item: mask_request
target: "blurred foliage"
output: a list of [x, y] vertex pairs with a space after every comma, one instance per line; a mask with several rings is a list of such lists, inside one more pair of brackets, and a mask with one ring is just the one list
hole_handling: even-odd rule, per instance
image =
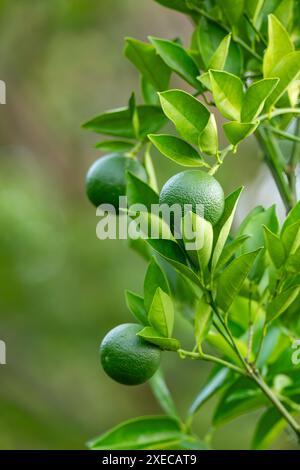
[[[122, 389], [103, 375], [98, 363], [97, 349], [104, 332], [116, 324], [130, 319], [123, 297], [124, 288], [140, 290], [145, 267], [143, 262], [120, 241], [98, 242], [95, 235], [96, 217], [84, 194], [84, 173], [97, 153], [93, 148], [91, 137], [80, 130], [80, 122], [106, 108], [124, 104], [136, 79], [133, 68], [120, 55], [124, 36], [131, 35], [143, 39], [148, 33], [173, 37], [186, 35], [190, 27], [187, 19], [163, 9], [152, 1], [116, 0], [112, 13], [110, 0], [39, 0], [1, 0], [0, 5], [0, 61], [1, 79], [7, 82], [7, 105], [0, 108], [0, 338], [7, 342], [7, 365], [0, 368], [0, 449], [55, 448], [83, 448], [86, 440], [126, 418], [159, 411], [147, 386]], [[204, 380], [209, 369], [194, 363], [178, 364], [175, 358], [166, 364], [167, 372], [176, 366], [177, 374], [170, 379], [170, 386], [183, 409]], [[233, 158], [220, 175], [227, 191], [235, 187], [236, 181], [246, 185], [259, 171], [259, 158], [254, 144], [250, 143], [239, 152], [243, 161], [238, 170]], [[242, 448], [247, 445], [254, 423], [251, 418], [243, 419], [245, 435], [237, 434], [234, 425], [229, 425], [217, 434], [215, 445], [219, 448]], [[158, 167], [161, 183], [179, 168], [163, 160], [154, 162]], [[206, 431], [211, 407], [204, 407], [197, 424], [200, 436]], [[122, 400], [110, 400], [122, 393]], [[185, 323], [179, 325], [185, 331]]]

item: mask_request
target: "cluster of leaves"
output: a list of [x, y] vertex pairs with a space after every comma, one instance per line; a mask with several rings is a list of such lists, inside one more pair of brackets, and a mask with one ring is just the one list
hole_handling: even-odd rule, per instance
[[[293, 207], [281, 228], [274, 208], [256, 207], [243, 221], [236, 233], [232, 234], [232, 223], [242, 188], [237, 189], [226, 198], [224, 213], [215, 227], [197, 215], [189, 213], [194, 229], [203, 231], [203, 244], [198, 250], [187, 250], [185, 239], [182, 243], [172, 238], [138, 240], [130, 243], [150, 262], [145, 279], [143, 297], [133, 292], [125, 292], [128, 309], [144, 327], [139, 334], [148, 341], [166, 350], [178, 352], [179, 356], [213, 362], [215, 366], [202, 390], [198, 394], [189, 409], [186, 422], [180, 418], [160, 372], [152, 380], [152, 388], [167, 416], [140, 419], [124, 423], [91, 443], [91, 448], [205, 448], [189, 430], [194, 415], [206, 401], [217, 393], [221, 395], [213, 416], [213, 426], [217, 427], [242, 414], [258, 409], [264, 409], [256, 428], [252, 444], [254, 448], [266, 448], [289, 423], [300, 437], [300, 428], [293, 416], [300, 411], [300, 392], [299, 369], [291, 361], [293, 341], [300, 335], [299, 307], [300, 300], [300, 203], [295, 204], [293, 189], [294, 170], [297, 163], [299, 136], [284, 131], [294, 125], [294, 115], [298, 115], [300, 59], [300, 12], [294, 0], [249, 1], [189, 0], [156, 0], [161, 4], [189, 15], [195, 24], [190, 47], [185, 49], [179, 39], [169, 40], [150, 37], [148, 44], [131, 38], [126, 38], [125, 55], [140, 73], [143, 104], [137, 106], [135, 95], [131, 96], [127, 107], [103, 113], [85, 124], [85, 128], [119, 139], [102, 141], [97, 147], [102, 150], [125, 152], [133, 157], [141, 153], [149, 176], [148, 184], [128, 174], [127, 193], [129, 204], [142, 203], [147, 207], [158, 202], [158, 190], [150, 151], [152, 144], [166, 157], [185, 167], [204, 167], [214, 175], [228, 153], [254, 132], [261, 145], [287, 208]], [[186, 316], [194, 328], [195, 347], [192, 352], [181, 348], [180, 339], [173, 337], [174, 311]], [[221, 150], [213, 105], [226, 120], [222, 127], [230, 145]], [[172, 72], [181, 77], [192, 90], [169, 89]], [[278, 138], [295, 141], [290, 155], [283, 156]], [[173, 123], [179, 135], [157, 134], [168, 120]], [[162, 227], [163, 221], [148, 213], [152, 223]], [[208, 347], [215, 355], [203, 352]]]

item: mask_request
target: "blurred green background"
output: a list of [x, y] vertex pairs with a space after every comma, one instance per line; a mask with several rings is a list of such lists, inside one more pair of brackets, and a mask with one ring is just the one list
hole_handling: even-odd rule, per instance
[[[1, 0], [0, 5], [0, 78], [7, 83], [7, 104], [0, 107], [0, 338], [7, 344], [7, 366], [0, 366], [0, 449], [64, 449], [83, 448], [87, 440], [125, 419], [145, 414], [161, 413], [147, 385], [134, 388], [119, 386], [104, 375], [98, 360], [98, 345], [107, 330], [119, 323], [132, 321], [125, 305], [123, 291], [127, 288], [140, 292], [146, 267], [144, 261], [128, 249], [124, 241], [97, 241], [95, 233], [97, 218], [84, 193], [84, 177], [88, 167], [98, 155], [93, 145], [98, 139], [79, 129], [82, 122], [105, 109], [125, 105], [132, 90], [138, 88], [138, 77], [133, 68], [122, 56], [124, 37], [130, 35], [144, 40], [149, 34], [170, 38], [181, 36], [187, 45], [192, 26], [184, 16], [162, 8], [151, 0]], [[254, 142], [250, 139], [237, 156], [229, 157], [219, 176], [227, 192], [242, 184], [247, 186], [240, 207], [238, 218], [255, 205], [262, 202], [267, 206], [277, 199], [277, 193], [268, 176]], [[164, 364], [169, 384], [182, 413], [205, 379], [210, 367], [176, 359], [176, 355], [165, 353]], [[257, 416], [252, 414], [217, 431], [213, 443], [215, 448], [247, 448]], [[154, 160], [161, 184], [179, 169], [155, 153]], [[203, 438], [208, 429], [212, 407], [208, 403], [196, 418], [195, 428]], [[288, 438], [283, 437], [276, 448], [288, 447]], [[184, 332], [188, 335], [187, 326], [181, 321]]]

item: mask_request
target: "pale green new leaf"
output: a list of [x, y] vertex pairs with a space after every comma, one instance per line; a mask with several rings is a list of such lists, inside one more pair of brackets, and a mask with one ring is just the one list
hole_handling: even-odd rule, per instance
[[210, 117], [210, 113], [202, 103], [191, 95], [181, 90], [170, 90], [160, 94], [160, 99], [163, 110], [166, 115], [174, 124], [177, 130], [185, 140], [194, 145], [198, 145], [200, 135], [207, 125]]
[[267, 249], [269, 253], [270, 257], [276, 268], [279, 268], [285, 263], [286, 257], [285, 249], [283, 244], [279, 237], [271, 231], [268, 227], [264, 226], [264, 233]]
[[296, 252], [300, 245], [300, 218], [299, 220], [291, 225], [287, 226], [287, 228], [283, 231], [281, 236], [281, 240], [285, 248], [285, 250], [288, 255], [293, 254]]
[[147, 341], [159, 347], [164, 350], [175, 351], [177, 351], [180, 347], [180, 343], [177, 339], [173, 338], [166, 337], [160, 334], [155, 328], [151, 327], [144, 327], [137, 335], [143, 338]]
[[225, 200], [225, 206], [223, 214], [221, 218], [215, 226], [214, 229], [214, 246], [211, 269], [214, 270], [220, 257], [228, 237], [232, 224], [238, 202], [241, 193], [243, 189], [242, 186], [229, 195]]
[[211, 70], [209, 71], [213, 95], [217, 107], [223, 116], [229, 119], [239, 121], [240, 119], [241, 111], [243, 100], [243, 83], [239, 77], [224, 71]]
[[182, 166], [197, 167], [201, 167], [204, 163], [202, 158], [198, 152], [189, 144], [183, 140], [177, 137], [171, 135], [161, 134], [150, 134], [148, 138], [162, 154], [171, 160]]
[[205, 339], [208, 332], [212, 323], [212, 317], [213, 313], [210, 305], [206, 301], [203, 296], [199, 301], [197, 307], [195, 315], [194, 323], [195, 337], [196, 341], [199, 351], [202, 351], [202, 344]]
[[259, 121], [246, 123], [247, 122], [243, 122], [232, 121], [224, 124], [223, 127], [226, 136], [230, 143], [235, 146], [252, 134], [257, 128], [259, 124]]
[[242, 286], [254, 263], [254, 262], [260, 251], [261, 250], [256, 250], [256, 251], [244, 254], [233, 260], [231, 264], [224, 270], [218, 278], [217, 286], [217, 290], [216, 301], [218, 306], [226, 313], [230, 307], [233, 301], [238, 294]]
[[208, 155], [216, 155], [218, 151], [218, 131], [215, 116], [211, 112], [209, 120], [205, 128], [199, 137], [199, 147], [202, 152]]
[[283, 58], [288, 54], [294, 51], [294, 47], [288, 33], [285, 28], [278, 19], [273, 15], [269, 15], [268, 20], [268, 29], [269, 37], [268, 46], [264, 56], [263, 67], [263, 73], [265, 78], [272, 77], [276, 77], [277, 75], [273, 73], [274, 70], [281, 60]]
[[154, 295], [149, 311], [148, 315], [148, 319], [150, 324], [161, 336], [166, 337], [171, 337], [173, 329], [174, 323], [174, 308], [172, 300], [168, 294], [163, 291], [159, 286]]
[[150, 308], [153, 300], [153, 298], [156, 292], [157, 288], [159, 288], [168, 295], [170, 292], [169, 285], [165, 274], [155, 258], [153, 257], [149, 265], [145, 276], [144, 283], [144, 301], [147, 312]]
[[199, 215], [189, 211], [182, 219], [182, 225], [183, 239], [185, 244], [185, 248], [188, 254], [195, 263], [200, 269], [203, 274], [210, 260], [213, 244], [213, 229], [211, 223], [203, 218]]
[[209, 64], [208, 69], [220, 70], [224, 69], [228, 54], [231, 41], [231, 33], [228, 34], [228, 35], [224, 37], [217, 49], [211, 58]]
[[222, 252], [217, 264], [216, 269], [217, 270], [223, 267], [238, 251], [249, 237], [247, 235], [243, 235], [238, 237], [234, 240], [226, 245], [225, 246]]
[[266, 100], [278, 84], [279, 80], [275, 78], [270, 78], [268, 79], [263, 79], [253, 83], [247, 90], [244, 99], [241, 112], [241, 122], [251, 122], [256, 119], [263, 109]]
[[267, 100], [265, 106], [268, 111], [271, 106], [275, 105], [279, 99], [285, 92], [291, 84], [297, 77], [300, 71], [300, 51], [294, 51], [283, 57], [280, 62], [276, 65], [272, 71], [272, 77], [279, 78], [280, 80], [278, 84]]

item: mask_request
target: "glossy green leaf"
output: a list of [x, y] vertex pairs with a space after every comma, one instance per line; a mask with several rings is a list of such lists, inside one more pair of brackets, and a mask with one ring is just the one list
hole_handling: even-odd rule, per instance
[[241, 113], [241, 121], [250, 123], [256, 119], [263, 109], [266, 100], [278, 84], [279, 80], [275, 78], [270, 78], [257, 81], [250, 85], [246, 92], [243, 103]]
[[195, 284], [201, 287], [201, 283], [198, 277], [194, 272], [194, 271], [187, 266], [187, 262], [185, 256], [177, 243], [169, 240], [156, 240], [150, 239], [146, 242], [165, 259], [177, 270]]
[[[243, 365], [237, 355], [232, 348], [224, 338], [217, 332], [210, 330], [206, 338], [206, 341], [221, 354], [232, 361], [235, 364], [243, 368]], [[247, 352], [247, 348], [246, 344], [242, 341], [236, 338], [235, 341], [241, 353], [246, 357]]]
[[282, 227], [281, 233], [282, 235], [289, 226], [299, 221], [300, 219], [300, 199], [297, 203], [291, 210], [287, 216]]
[[195, 315], [194, 325], [195, 337], [198, 348], [201, 352], [202, 348], [202, 344], [206, 337], [212, 323], [212, 319], [213, 313], [210, 305], [206, 301], [203, 296], [199, 301], [197, 307]]
[[249, 413], [254, 410], [262, 407], [266, 403], [266, 399], [262, 393], [257, 387], [256, 384], [245, 378], [240, 378], [227, 389], [225, 391], [221, 399], [218, 404], [213, 417], [213, 423], [217, 426], [222, 425], [231, 420], [241, 415]]
[[189, 211], [182, 219], [182, 224], [183, 238], [188, 255], [194, 262], [197, 267], [198, 265], [203, 276], [210, 260], [213, 246], [213, 229], [211, 223], [207, 221], [199, 215]]
[[183, 140], [177, 137], [171, 135], [159, 134], [150, 134], [148, 137], [150, 140], [161, 153], [171, 160], [183, 166], [199, 167], [203, 166], [203, 159], [195, 149], [189, 144]]
[[125, 293], [125, 297], [127, 306], [130, 311], [139, 322], [144, 325], [148, 325], [147, 313], [144, 304], [144, 299], [140, 296], [126, 289]]
[[153, 86], [151, 82], [147, 80], [144, 76], [141, 75], [140, 80], [140, 87], [142, 96], [146, 105], [152, 105], [156, 106], [159, 105], [159, 98], [157, 93], [157, 89]]
[[113, 140], [109, 140], [111, 141], [103, 141], [96, 144], [95, 147], [96, 148], [102, 151], [115, 152], [129, 152], [133, 149], [134, 145], [134, 143], [127, 141]]
[[262, 7], [264, 3], [264, 0], [247, 0], [245, 4], [246, 11], [250, 19], [251, 18], [252, 19], [254, 24], [256, 24], [257, 19]]
[[228, 54], [231, 41], [231, 33], [226, 36], [222, 40], [217, 49], [211, 58], [208, 67], [208, 69], [220, 70], [224, 69]]
[[296, 252], [289, 256], [287, 264], [289, 269], [297, 273], [300, 271], [300, 246], [296, 251]]
[[159, 449], [161, 445], [165, 445], [169, 442], [180, 442], [184, 437], [180, 428], [178, 421], [170, 417], [162, 416], [149, 416], [136, 418], [122, 423], [101, 436], [88, 442], [88, 448], [95, 450], [137, 450], [154, 448]]
[[[127, 138], [135, 138], [135, 133], [133, 128], [130, 110], [127, 106], [116, 110], [108, 111], [94, 118], [83, 124], [83, 128], [102, 134]], [[148, 105], [141, 105], [137, 107], [140, 125], [140, 137], [142, 138], [146, 137], [149, 133], [155, 133], [165, 124], [166, 119], [160, 107]]]
[[260, 251], [261, 250], [256, 250], [256, 251], [244, 254], [233, 260], [231, 264], [222, 272], [218, 279], [216, 301], [219, 307], [226, 313], [231, 305], [234, 299], [238, 294], [242, 286], [244, 281], [249, 273], [252, 267], [254, 262]]
[[286, 425], [286, 422], [275, 408], [268, 408], [263, 414], [260, 418], [255, 430], [254, 436], [251, 445], [252, 449], [259, 450], [263, 450], [268, 448], [271, 444], [279, 435], [282, 431]]
[[300, 285], [296, 286], [293, 286], [281, 293], [270, 302], [267, 308], [267, 321], [270, 322], [274, 320], [284, 313], [287, 309], [294, 301], [297, 297], [300, 292]]
[[167, 337], [171, 337], [173, 331], [174, 323], [174, 308], [172, 300], [168, 294], [162, 290], [159, 286], [156, 290], [151, 303], [148, 315], [148, 319], [151, 326], [162, 336]]
[[228, 369], [222, 367], [217, 373], [210, 377], [198, 394], [189, 409], [188, 414], [190, 416], [194, 415], [201, 407], [204, 404], [219, 391], [227, 384], [230, 379], [230, 374]]
[[233, 26], [237, 24], [240, 20], [243, 14], [244, 9], [245, 5], [245, 0], [217, 0], [219, 5], [222, 9], [225, 16], [230, 25]]
[[272, 77], [279, 78], [280, 80], [277, 86], [266, 101], [265, 106], [267, 110], [277, 102], [286, 91], [290, 85], [297, 77], [300, 71], [300, 51], [294, 51], [283, 57], [280, 61], [274, 68], [272, 71]]
[[263, 67], [263, 73], [265, 78], [272, 77], [276, 77], [277, 75], [273, 73], [273, 71], [281, 60], [288, 54], [294, 51], [294, 47], [288, 33], [277, 17], [273, 15], [269, 15], [268, 22], [268, 31], [269, 35], [268, 46], [264, 56]]
[[211, 267], [213, 272], [215, 268], [220, 257], [228, 237], [232, 224], [239, 198], [243, 188], [241, 187], [229, 195], [225, 200], [225, 206], [224, 211], [220, 219], [214, 228], [214, 247]]
[[[224, 38], [227, 36], [228, 32], [216, 23], [201, 16], [196, 32], [196, 37], [199, 50], [205, 66], [205, 70], [208, 70], [210, 61]], [[226, 71], [237, 75], [241, 75], [243, 64], [243, 57], [239, 45], [233, 41], [231, 41], [229, 48], [226, 62], [224, 68]]]
[[159, 91], [165, 90], [168, 86], [170, 75], [170, 70], [163, 61], [157, 54], [155, 48], [151, 45], [132, 38], [126, 38], [125, 55], [135, 66], [144, 77]]
[[151, 204], [159, 204], [159, 196], [147, 183], [143, 181], [132, 173], [127, 171], [127, 185], [126, 192], [128, 203], [128, 207], [132, 206], [135, 204], [143, 204], [147, 210], [151, 210]]
[[259, 121], [252, 123], [239, 122], [235, 121], [224, 123], [223, 128], [226, 136], [230, 143], [235, 146], [252, 134], [257, 128], [259, 124]]
[[264, 226], [264, 232], [267, 250], [268, 250], [270, 257], [276, 268], [280, 268], [285, 262], [286, 258], [285, 249], [283, 244], [278, 236], [271, 231], [271, 230]]
[[149, 381], [152, 391], [161, 407], [164, 412], [168, 415], [175, 418], [175, 419], [180, 420], [178, 413], [171, 394], [165, 381], [164, 376], [161, 369], [160, 368], [154, 375]]
[[153, 257], [149, 265], [145, 276], [144, 283], [144, 303], [147, 311], [149, 311], [155, 294], [158, 287], [164, 292], [168, 294], [170, 293], [168, 282], [165, 274], [155, 258]]
[[161, 105], [165, 114], [174, 124], [177, 130], [185, 140], [194, 145], [198, 145], [199, 137], [205, 128], [210, 118], [210, 114], [206, 107], [198, 100], [191, 95], [181, 90], [170, 90], [160, 94]]
[[246, 240], [248, 239], [248, 235], [243, 235], [238, 237], [230, 243], [226, 244], [223, 250], [217, 263], [216, 270], [217, 270], [221, 268], [229, 262], [234, 255], [238, 252], [239, 248], [241, 248]]
[[185, 0], [154, 0], [158, 3], [166, 7], [185, 13], [190, 13], [190, 9], [188, 8]]
[[215, 116], [211, 112], [209, 120], [206, 126], [203, 131], [200, 135], [198, 144], [201, 151], [208, 155], [217, 155], [218, 149], [218, 131]]
[[241, 111], [243, 100], [243, 83], [239, 77], [224, 71], [209, 70], [213, 96], [217, 107], [222, 115], [227, 118], [238, 121], [240, 120]]
[[296, 252], [300, 245], [300, 218], [299, 220], [291, 225], [287, 226], [287, 228], [283, 231], [281, 236], [281, 240], [284, 246], [285, 250], [288, 255], [293, 254]]
[[138, 333], [138, 337], [139, 336], [143, 338], [150, 343], [155, 345], [164, 350], [175, 351], [177, 351], [180, 347], [180, 343], [177, 339], [166, 337], [160, 334], [155, 328], [151, 327], [146, 327]]
[[274, 14], [281, 22], [284, 26], [284, 27], [288, 29], [290, 27], [294, 17], [294, 0], [281, 0], [274, 12]]
[[197, 89], [201, 86], [197, 78], [199, 74], [199, 70], [197, 64], [191, 56], [182, 46], [177, 43], [168, 40], [151, 37], [149, 39], [154, 46], [158, 54], [167, 65], [172, 70], [180, 76], [189, 83], [189, 84]]
[[155, 170], [152, 158], [149, 147], [145, 152], [144, 157], [144, 165], [148, 177], [148, 181], [150, 186], [155, 192], [159, 192], [159, 189]]

